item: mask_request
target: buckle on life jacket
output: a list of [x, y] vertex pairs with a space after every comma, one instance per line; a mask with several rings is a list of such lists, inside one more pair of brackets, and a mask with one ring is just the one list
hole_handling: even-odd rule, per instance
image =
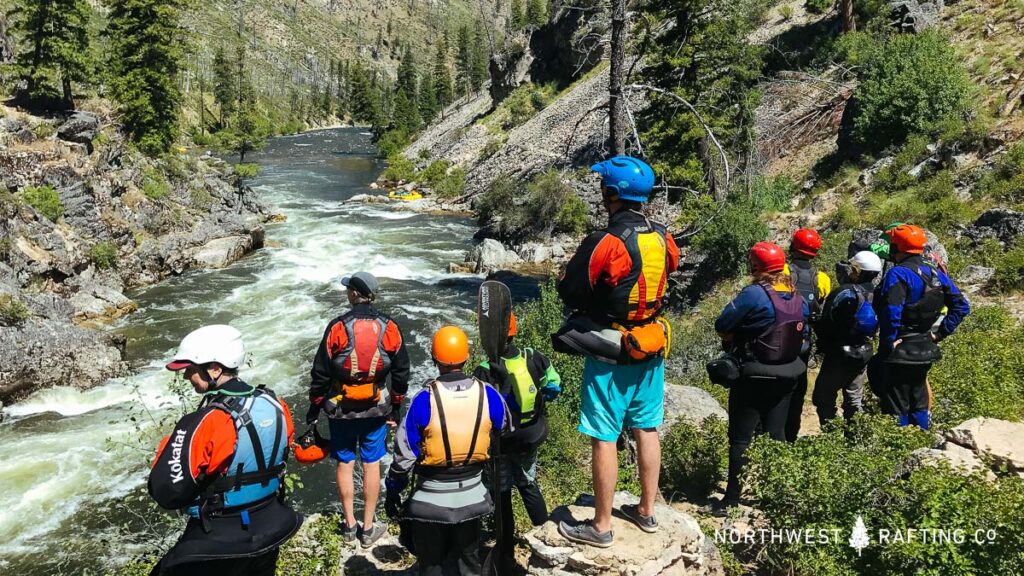
[[668, 357], [671, 347], [671, 325], [665, 317], [657, 317], [646, 323], [628, 327], [618, 323], [613, 323], [612, 326], [622, 334], [622, 350], [634, 361], [645, 361], [659, 356]]

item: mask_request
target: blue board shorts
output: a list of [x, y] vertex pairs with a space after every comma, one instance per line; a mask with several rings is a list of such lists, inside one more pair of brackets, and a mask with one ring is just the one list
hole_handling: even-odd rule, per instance
[[662, 424], [664, 417], [664, 358], [657, 358], [641, 364], [627, 365], [613, 365], [587, 357], [585, 361], [583, 380], [579, 432], [602, 441], [612, 442], [617, 440], [624, 427], [643, 429], [652, 429]]
[[386, 442], [387, 434], [386, 417], [376, 417], [363, 419], [329, 419], [330, 435], [330, 446], [332, 458], [342, 463], [350, 463], [356, 459], [356, 451], [358, 447], [360, 460], [366, 465], [380, 461], [386, 454]]

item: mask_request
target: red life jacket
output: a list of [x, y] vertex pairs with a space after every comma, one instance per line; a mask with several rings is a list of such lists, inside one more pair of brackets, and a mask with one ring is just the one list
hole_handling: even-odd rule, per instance
[[347, 340], [346, 346], [331, 358], [331, 362], [335, 377], [338, 382], [342, 399], [353, 401], [379, 401], [380, 385], [386, 378], [390, 367], [390, 357], [384, 347], [383, 342], [389, 319], [376, 315], [358, 315], [351, 312], [340, 319], [346, 332]]

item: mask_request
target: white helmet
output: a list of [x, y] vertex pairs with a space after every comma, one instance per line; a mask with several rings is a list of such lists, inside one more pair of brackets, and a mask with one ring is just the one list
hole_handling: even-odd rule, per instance
[[180, 370], [192, 364], [204, 364], [216, 362], [226, 368], [233, 370], [238, 369], [244, 361], [245, 351], [241, 333], [236, 329], [227, 325], [210, 325], [199, 328], [190, 333], [183, 338], [173, 360], [165, 366], [170, 370]]
[[858, 271], [869, 272], [881, 272], [883, 265], [882, 261], [878, 255], [871, 251], [859, 251], [849, 261], [852, 268]]

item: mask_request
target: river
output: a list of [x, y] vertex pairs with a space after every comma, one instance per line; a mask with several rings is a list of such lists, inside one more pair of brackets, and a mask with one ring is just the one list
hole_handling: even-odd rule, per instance
[[[140, 309], [110, 329], [126, 334], [134, 375], [82, 392], [70, 388], [48, 389], [5, 409], [5, 420], [0, 426], [0, 572], [23, 575], [98, 573], [173, 536], [182, 521], [155, 514], [145, 494], [146, 464], [160, 431], [180, 401], [171, 391], [172, 375], [162, 368], [183, 335], [202, 324], [228, 323], [241, 330], [250, 356], [241, 377], [254, 384], [265, 384], [282, 394], [293, 408], [297, 429], [301, 432], [311, 359], [327, 322], [347, 309], [339, 279], [356, 270], [368, 270], [381, 278], [380, 308], [401, 322], [414, 368], [412, 382], [422, 382], [431, 372], [427, 348], [432, 331], [446, 322], [472, 326], [477, 277], [445, 274], [448, 262], [457, 261], [472, 243], [474, 228], [468, 219], [397, 211], [385, 205], [345, 203], [353, 195], [364, 192], [384, 166], [375, 156], [368, 135], [355, 129], [336, 129], [274, 139], [265, 151], [251, 155], [262, 167], [252, 186], [288, 220], [267, 226], [267, 247], [222, 270], [192, 271], [132, 295]], [[324, 462], [311, 467], [289, 466], [301, 475], [303, 486], [294, 492], [293, 501], [305, 513], [337, 507], [332, 464]]]

